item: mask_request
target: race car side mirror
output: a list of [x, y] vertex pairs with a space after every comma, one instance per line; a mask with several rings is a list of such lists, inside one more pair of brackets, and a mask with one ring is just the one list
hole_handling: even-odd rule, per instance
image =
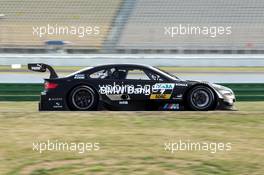
[[46, 72], [46, 66], [45, 65], [40, 63], [41, 64], [28, 64], [28, 69], [32, 71], [41, 72]]

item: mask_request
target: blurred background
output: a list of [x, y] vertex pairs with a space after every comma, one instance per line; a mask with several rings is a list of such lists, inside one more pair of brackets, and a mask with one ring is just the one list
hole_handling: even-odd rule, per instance
[[[264, 54], [264, 36], [263, 34], [264, 18], [263, 12], [264, 8], [264, 2], [260, 0], [202, 0], [198, 1], [192, 0], [132, 0], [56, 0], [1, 0], [0, 13], [0, 23], [1, 27], [0, 44], [2, 53], [47, 53], [60, 50], [64, 53], [88, 53], [93, 54], [97, 53], [148, 54], [242, 54]], [[188, 35], [179, 37], [173, 39], [164, 35], [164, 27], [169, 26], [176, 26], [180, 24], [188, 24], [194, 26], [232, 26], [232, 34], [214, 38], [210, 37]], [[76, 35], [47, 35], [40, 37], [33, 35], [32, 26], [47, 26], [47, 24], [61, 26], [96, 26], [100, 27], [100, 31], [99, 35], [89, 35], [81, 38]], [[55, 40], [63, 43], [49, 42]]]

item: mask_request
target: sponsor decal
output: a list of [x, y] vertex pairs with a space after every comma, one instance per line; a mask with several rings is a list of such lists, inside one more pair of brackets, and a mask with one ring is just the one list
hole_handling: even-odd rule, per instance
[[53, 108], [62, 108], [63, 107], [61, 103], [62, 102], [55, 102], [55, 105], [54, 103]]
[[117, 84], [114, 82], [113, 84], [105, 85], [99, 85], [99, 90], [100, 94], [112, 95], [119, 94], [137, 94], [150, 95], [150, 99], [169, 99], [175, 86], [175, 84], [171, 83], [157, 83], [151, 86], [152, 85], [131, 85], [127, 84], [125, 85], [121, 84]]
[[182, 99], [183, 98], [183, 94], [180, 94], [176, 95], [177, 96], [172, 98], [174, 99]]
[[189, 84], [182, 83], [177, 83], [175, 84], [176, 86], [187, 87], [188, 85]]
[[76, 74], [74, 77], [74, 79], [85, 79], [85, 74]]
[[122, 104], [127, 105], [128, 103], [128, 101], [119, 101], [119, 104]]
[[174, 88], [174, 84], [172, 83], [157, 83], [153, 86], [153, 90], [157, 89], [161, 89], [170, 90]]
[[174, 104], [166, 103], [163, 107], [164, 110], [179, 110], [180, 109], [180, 105], [178, 104]]
[[63, 104], [62, 100], [63, 102], [63, 98], [58, 97], [54, 97], [52, 98], [48, 98], [49, 103], [51, 103], [53, 108], [63, 108], [62, 102]]
[[42, 66], [39, 64], [35, 65], [37, 66], [33, 66], [32, 65], [31, 70], [41, 70]]
[[154, 85], [152, 91], [153, 89], [151, 96], [150, 94], [150, 99], [170, 99], [172, 93], [174, 88], [175, 84], [171, 83], [158, 83]]
[[151, 94], [150, 99], [170, 99], [171, 95], [172, 94]]
[[129, 98], [129, 95], [127, 99], [122, 98], [123, 94], [108, 94], [106, 95], [110, 100], [115, 101], [129, 100], [131, 100], [130, 96]]
[[62, 101], [64, 99], [60, 98], [48, 98], [48, 101]]
[[114, 81], [113, 85], [99, 85], [99, 92], [102, 94], [107, 94], [105, 95], [114, 94], [139, 94], [150, 95], [151, 91], [151, 86], [149, 85], [122, 85], [116, 84]]

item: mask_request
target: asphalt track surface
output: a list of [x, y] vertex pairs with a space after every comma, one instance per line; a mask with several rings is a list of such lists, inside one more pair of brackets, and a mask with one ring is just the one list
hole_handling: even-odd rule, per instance
[[[208, 72], [210, 71], [202, 72], [192, 72], [185, 71], [181, 72], [170, 72], [182, 79], [187, 80], [199, 80], [206, 81], [214, 83], [264, 83], [264, 72], [253, 72], [255, 71], [248, 72]], [[23, 70], [10, 71], [6, 71], [0, 70], [0, 83], [41, 83], [43, 82], [43, 78], [48, 78], [49, 74], [47, 73], [30, 72]], [[68, 71], [63, 70], [65, 71], [58, 71], [59, 78], [67, 75], [73, 72], [74, 71], [66, 70]], [[135, 77], [137, 77], [137, 74], [135, 74]]]
[[[199, 67], [245, 67], [249, 66], [254, 67], [264, 66], [264, 55], [245, 54], [241, 55], [237, 54], [233, 55], [220, 55], [208, 54], [194, 55], [156, 54], [83, 54], [61, 54], [52, 53], [48, 54], [0, 54], [0, 65], [20, 64], [25, 65], [31, 62], [40, 62], [47, 63], [53, 66], [89, 66], [112, 63], [126, 63], [149, 64], [155, 66], [162, 66]], [[190, 72], [186, 71], [178, 72], [171, 72], [182, 79], [191, 80], [202, 80], [210, 82], [225, 83], [264, 83], [264, 71], [253, 71], [247, 72], [230, 72], [226, 71], [220, 72], [216, 71]], [[29, 72], [24, 70], [9, 71], [0, 69], [0, 83], [42, 83], [44, 77], [48, 77], [48, 74]], [[73, 72], [68, 70], [59, 72], [58, 73], [61, 77]]]
[[184, 67], [188, 66], [193, 67], [207, 67], [216, 66], [227, 67], [256, 66], [264, 66], [264, 55], [258, 54], [74, 54], [52, 53], [46, 54], [0, 54], [0, 65], [21, 64], [25, 65], [31, 62], [46, 63], [55, 66], [93, 66], [101, 64], [121, 63], [125, 63], [148, 64], [154, 66], [179, 66]]

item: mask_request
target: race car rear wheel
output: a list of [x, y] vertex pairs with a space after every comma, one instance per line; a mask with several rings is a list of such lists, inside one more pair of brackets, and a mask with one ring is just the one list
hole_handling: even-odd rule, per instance
[[215, 102], [216, 102], [215, 98], [215, 94], [214, 93], [209, 87], [205, 86], [197, 86], [190, 90], [190, 91], [187, 96], [187, 100], [189, 108], [192, 110], [201, 111], [205, 111], [212, 110], [215, 106]]
[[96, 93], [95, 92], [91, 87], [87, 86], [79, 86], [75, 88], [71, 91], [71, 92], [69, 96], [70, 107], [74, 110], [83, 110], [81, 111], [90, 110], [94, 110], [96, 107], [98, 102], [98, 98]]

